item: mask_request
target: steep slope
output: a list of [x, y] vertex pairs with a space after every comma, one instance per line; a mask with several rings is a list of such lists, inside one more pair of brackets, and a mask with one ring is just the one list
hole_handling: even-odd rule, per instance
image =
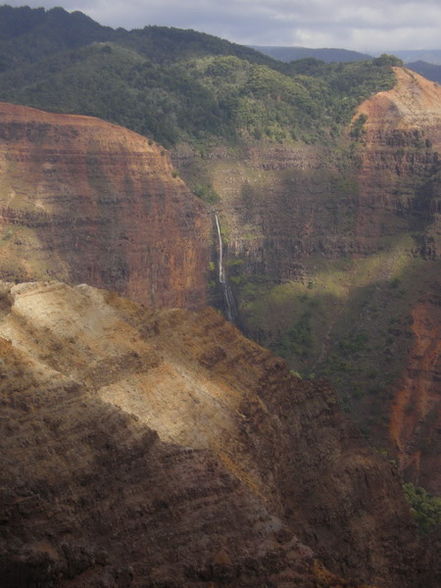
[[[406, 213], [406, 225], [420, 231], [421, 237], [426, 239], [422, 246], [422, 254], [437, 257], [437, 231], [429, 235], [429, 225], [435, 224], [438, 207], [438, 179], [441, 144], [441, 86], [403, 68], [395, 68], [397, 84], [391, 91], [379, 93], [359, 106], [356, 116], [358, 121], [364, 120], [361, 131], [363, 147], [360, 151], [361, 165], [358, 175], [361, 205], [377, 209], [384, 215], [399, 212]], [[362, 232], [367, 239], [372, 235], [377, 241], [381, 234], [381, 224], [371, 217], [379, 213], [374, 211], [370, 216], [370, 227], [363, 223]], [[388, 230], [393, 226], [392, 222], [388, 222]]]
[[110, 287], [137, 300], [158, 306], [194, 306], [203, 303], [205, 296], [210, 224], [204, 205], [192, 195], [173, 170], [166, 151], [147, 139], [120, 127], [89, 117], [54, 115], [32, 109], [0, 103], [0, 218], [1, 246], [0, 273], [3, 278], [18, 280], [42, 279], [52, 276], [74, 283], [86, 282], [94, 285]]
[[14, 586], [26, 585], [30, 577], [48, 585], [97, 586], [106, 577], [109, 586], [198, 585], [209, 582], [234, 585], [345, 586], [313, 560], [317, 556], [333, 571], [356, 580], [351, 586], [367, 583], [393, 587], [432, 585], [412, 563], [417, 552], [412, 526], [396, 472], [378, 455], [369, 450], [339, 412], [331, 392], [326, 386], [303, 382], [290, 374], [282, 361], [243, 337], [210, 308], [198, 314], [179, 310], [153, 312], [115, 295], [86, 286], [71, 287], [53, 282], [2, 286], [1, 350], [3, 417], [1, 563], [2, 575]]
[[406, 368], [402, 379], [398, 384], [392, 407], [390, 421], [390, 434], [397, 447], [401, 467], [409, 479], [419, 486], [423, 486], [434, 494], [441, 495], [441, 421], [440, 398], [441, 393], [440, 380], [441, 356], [441, 301], [438, 293], [431, 292], [413, 308], [412, 317], [413, 346], [406, 360]]
[[[278, 518], [270, 515], [262, 502], [250, 495], [210, 452], [161, 442], [156, 433], [100, 400], [76, 382], [46, 368], [2, 341], [2, 375], [8, 377], [9, 387], [2, 386], [2, 407], [3, 411], [2, 432], [6, 437], [2, 445], [0, 560], [2, 587], [23, 588], [31, 585], [92, 587], [167, 586], [193, 586], [223, 584], [252, 586], [258, 583], [300, 582], [305, 586], [316, 586], [315, 579], [327, 573], [314, 561], [312, 551], [302, 544]], [[335, 585], [335, 579], [329, 574], [323, 586]]]
[[[321, 571], [310, 549], [301, 544], [276, 517], [270, 516], [262, 502], [248, 494], [210, 452], [161, 442], [153, 431], [99, 400], [76, 382], [49, 370], [2, 340], [2, 375], [8, 377], [10, 388], [2, 387], [2, 408], [10, 423], [3, 422], [2, 433], [7, 436], [2, 452], [0, 558], [2, 587], [20, 588], [32, 585], [93, 587], [164, 586], [200, 586], [214, 582], [252, 586], [257, 582], [300, 582], [305, 586], [313, 586]], [[331, 580], [322, 585], [336, 585]]]

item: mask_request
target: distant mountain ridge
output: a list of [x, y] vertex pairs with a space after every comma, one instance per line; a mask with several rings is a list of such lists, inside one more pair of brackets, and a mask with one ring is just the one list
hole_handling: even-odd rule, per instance
[[169, 62], [190, 57], [208, 55], [233, 55], [257, 63], [278, 66], [276, 61], [250, 48], [230, 42], [208, 34], [162, 26], [146, 26], [142, 29], [126, 30], [122, 28], [115, 29], [101, 25], [79, 11], [68, 12], [62, 8], [54, 8], [47, 10], [42, 8], [32, 9], [28, 7], [14, 8], [7, 6], [0, 6], [0, 71], [12, 68], [18, 64], [33, 63], [59, 52], [84, 47], [97, 42], [114, 42], [147, 56], [155, 62]]
[[13, 9], [7, 6], [0, 9], [0, 100], [58, 112], [92, 115], [124, 126], [156, 140], [168, 148], [180, 142], [207, 144], [212, 141], [225, 141], [230, 144], [265, 138], [278, 141], [302, 139], [316, 141], [318, 137], [329, 132], [329, 127], [350, 119], [352, 109], [364, 97], [394, 85], [388, 63], [376, 60], [350, 64], [340, 68], [318, 61], [310, 67], [284, 63], [254, 50], [196, 31], [154, 26], [132, 31], [103, 27], [79, 12], [69, 13], [62, 9]]
[[[338, 63], [342, 62], [347, 63], [372, 59], [374, 55], [340, 48], [311, 48], [296, 46], [267, 46], [251, 45], [250, 47], [268, 56], [286, 63], [309, 58], [313, 58], [328, 63]], [[425, 76], [424, 70], [429, 72], [428, 79], [434, 79], [430, 75], [437, 75], [434, 68], [425, 68], [416, 64], [425, 64], [437, 66], [441, 66], [441, 50], [433, 49], [435, 50], [400, 50], [396, 51], [386, 50], [382, 53], [392, 54], [400, 59], [410, 68]]]
[[406, 64], [418, 61], [423, 61], [432, 64], [437, 65], [441, 65], [441, 49], [437, 49], [427, 50], [401, 50], [393, 51], [393, 54], [402, 59]]
[[344, 49], [334, 48], [316, 48], [275, 46], [265, 46], [251, 45], [252, 48], [274, 58], [285, 62], [289, 62], [312, 57], [326, 63], [341, 62], [352, 62], [372, 59], [372, 55]]
[[418, 73], [428, 79], [436, 82], [441, 84], [441, 65], [438, 65], [424, 61], [417, 61], [406, 64], [408, 68]]

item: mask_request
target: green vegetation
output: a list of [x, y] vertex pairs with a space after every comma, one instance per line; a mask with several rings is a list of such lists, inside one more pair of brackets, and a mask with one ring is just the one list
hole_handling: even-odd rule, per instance
[[209, 204], [215, 204], [220, 201], [220, 197], [212, 187], [211, 185], [207, 184], [202, 184], [198, 183], [193, 187], [193, 191], [196, 195]]
[[360, 140], [363, 136], [365, 131], [364, 130], [364, 124], [365, 124], [367, 120], [367, 116], [364, 114], [360, 114], [353, 123], [351, 127], [350, 134], [352, 138], [356, 140]]
[[301, 140], [306, 142], [329, 141], [350, 118], [354, 106], [372, 93], [392, 86], [393, 78], [389, 61], [379, 63], [379, 59], [355, 63], [327, 65], [319, 62], [308, 68], [276, 61], [253, 50], [201, 33], [164, 27], [146, 27], [141, 30], [128, 31], [101, 26], [79, 12], [70, 14], [61, 9], [52, 10], [0, 7], [0, 99], [54, 111], [94, 115], [125, 126], [153, 138], [169, 147], [183, 141], [198, 146], [222, 142], [232, 145], [254, 141], [284, 142]]
[[441, 497], [433, 496], [427, 492], [424, 488], [416, 487], [411, 483], [405, 483], [403, 487], [406, 498], [410, 505], [415, 518], [422, 533], [428, 533], [441, 524]]

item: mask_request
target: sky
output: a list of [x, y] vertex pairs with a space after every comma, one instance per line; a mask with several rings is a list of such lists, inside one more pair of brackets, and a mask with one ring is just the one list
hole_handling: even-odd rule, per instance
[[417, 1], [393, 0], [182, 0], [61, 0], [31, 1], [6, 1], [5, 3], [14, 6], [50, 7], [61, 6], [69, 11], [80, 10], [101, 24], [130, 29], [143, 27], [147, 25], [161, 25], [189, 28], [216, 35], [241, 44], [317, 47], [334, 47], [358, 50], [374, 54], [403, 49], [441, 49], [441, 0], [421, 0]]

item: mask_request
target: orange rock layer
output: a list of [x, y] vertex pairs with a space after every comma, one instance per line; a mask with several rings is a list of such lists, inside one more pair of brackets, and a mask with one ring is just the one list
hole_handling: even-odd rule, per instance
[[439, 232], [436, 227], [430, 227], [441, 210], [439, 175], [441, 167], [441, 86], [405, 68], [394, 68], [397, 82], [393, 90], [378, 93], [361, 104], [354, 118], [365, 117], [359, 150], [360, 164], [358, 175], [359, 193], [356, 209], [357, 213], [356, 232], [368, 247], [374, 248], [381, 237], [395, 238], [408, 231], [422, 231], [420, 242], [415, 245], [415, 253], [428, 257], [436, 257], [441, 253]]
[[204, 302], [210, 223], [204, 206], [186, 187], [173, 170], [167, 152], [145, 138], [125, 129], [91, 117], [51, 114], [29, 108], [0, 103], [0, 276], [14, 280], [27, 280], [55, 277], [73, 283], [85, 282], [114, 289], [138, 301], [159, 306], [197, 306]]

